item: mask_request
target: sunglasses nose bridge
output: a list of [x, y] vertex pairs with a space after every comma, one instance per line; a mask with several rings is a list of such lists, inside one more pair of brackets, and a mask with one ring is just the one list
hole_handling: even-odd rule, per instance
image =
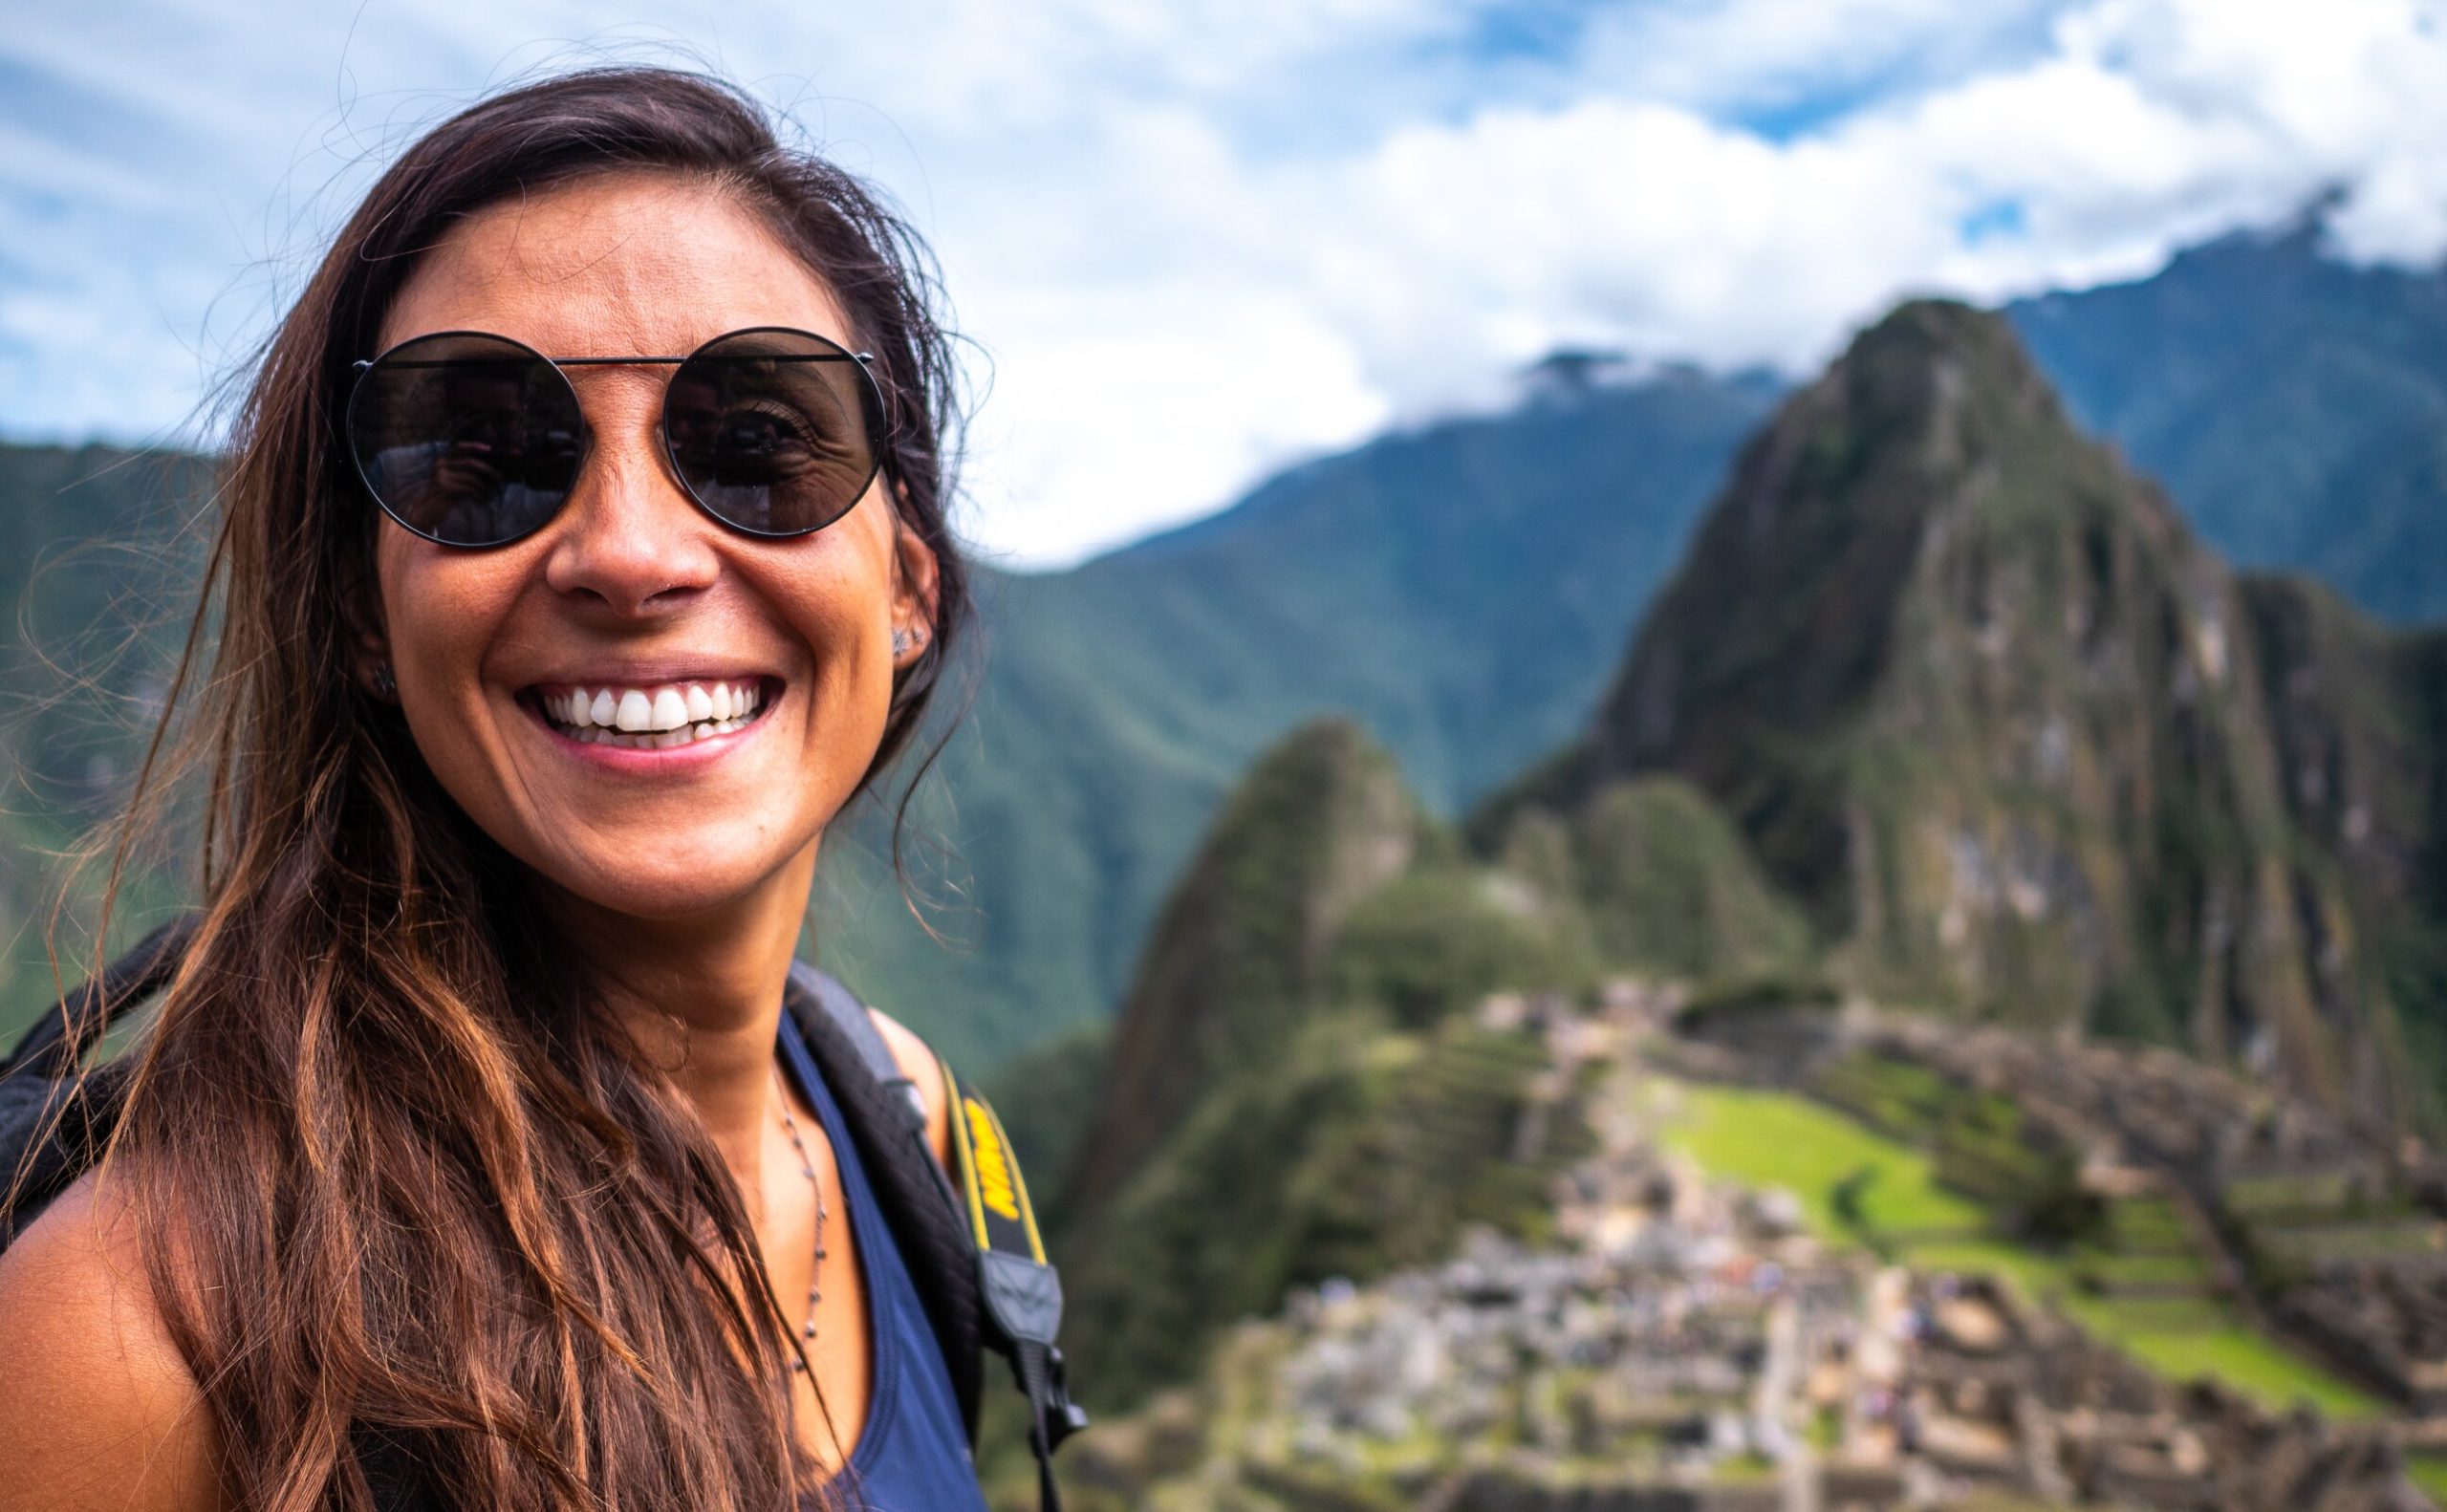
[[596, 444], [589, 450], [568, 502], [549, 528], [552, 536], [543, 567], [546, 585], [562, 594], [599, 601], [622, 612], [635, 612], [672, 594], [709, 587], [719, 574], [721, 555], [712, 538], [721, 528], [705, 518], [677, 483], [659, 448], [643, 438], [624, 437], [618, 444]]

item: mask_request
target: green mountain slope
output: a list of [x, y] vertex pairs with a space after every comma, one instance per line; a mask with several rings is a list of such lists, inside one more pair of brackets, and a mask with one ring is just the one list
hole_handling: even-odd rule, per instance
[[[208, 486], [208, 466], [191, 456], [137, 455], [106, 447], [0, 447], [0, 1037], [12, 1038], [25, 1017], [55, 995], [57, 983], [44, 947], [45, 927], [68, 873], [59, 860], [97, 818], [112, 812], [141, 752], [141, 738], [162, 695], [191, 605], [185, 598], [202, 552], [191, 528]], [[83, 876], [61, 940], [66, 980], [76, 981], [90, 963], [89, 911], [97, 878]], [[150, 879], [127, 895], [116, 939], [157, 918], [171, 892]]]
[[[1290, 470], [1221, 515], [1061, 573], [984, 575], [989, 629], [973, 714], [942, 770], [953, 780], [917, 826], [952, 849], [914, 848], [917, 890], [955, 949], [939, 946], [901, 902], [874, 820], [842, 831], [828, 858], [819, 947], [867, 990], [981, 1070], [1072, 1030], [1108, 1022], [1162, 898], [1244, 765], [1305, 719], [1342, 711], [1390, 747], [1431, 810], [1455, 813], [1572, 733], [1744, 436], [1775, 402], [1771, 384], [1670, 373], [1630, 385], [1590, 384], [1583, 363], [1557, 362], [1516, 411], [1427, 426]], [[2107, 434], [2172, 491], [2209, 544], [2245, 562], [2304, 568], [2362, 607], [2400, 617], [2447, 608], [2447, 487], [2436, 451], [2447, 432], [2447, 272], [2352, 269], [2319, 257], [2310, 233], [2217, 243], [2139, 284], [2027, 301], [2009, 312], [2076, 418]], [[0, 446], [0, 516], [9, 520], [0, 599], [13, 625], [26, 568], [46, 542], [157, 539], [124, 529], [122, 502], [144, 493], [114, 455]], [[38, 609], [49, 640], [94, 621], [113, 585], [46, 589]], [[10, 861], [0, 890], [26, 897], [25, 867]], [[22, 814], [53, 815], [55, 793], [11, 806]], [[49, 673], [8, 688], [56, 687]]]
[[1280, 476], [1227, 512], [1061, 573], [992, 577], [985, 593], [989, 628], [977, 701], [943, 767], [957, 803], [930, 811], [930, 822], [960, 853], [946, 884], [975, 903], [935, 916], [966, 954], [940, 950], [886, 891], [877, 840], [842, 847], [831, 894], [842, 901], [827, 944], [849, 976], [955, 1052], [987, 1064], [1079, 1025], [1109, 1022], [1159, 905], [1233, 782], [1254, 756], [1307, 719], [1348, 715], [1392, 750], [1428, 806], [1449, 812], [1570, 733], [1653, 585], [1670, 572], [1733, 445], [1773, 401], [1768, 386], [1670, 374], [1627, 388], [1554, 382], [1518, 411], [1398, 434]]
[[1158, 923], [1119, 1024], [1055, 1234], [1084, 1372], [1108, 1403], [1192, 1369], [1222, 1324], [1272, 1307], [1287, 1286], [1422, 1262], [1440, 1253], [1466, 1221], [1524, 1229], [1543, 1221], [1546, 1177], [1578, 1148], [1576, 1115], [1565, 1109], [1527, 1142], [1517, 1134], [1525, 1109], [1539, 1098], [1543, 1052], [1526, 1037], [1490, 1030], [1463, 1012], [1493, 987], [1585, 987], [1592, 969], [1577, 914], [1507, 877], [1465, 864], [1455, 837], [1424, 814], [1384, 750], [1344, 721], [1303, 726], [1262, 759], [1227, 803]]
[[2076, 1024], [2179, 1040], [2213, 1057], [2255, 1065], [2332, 1107], [2410, 1114], [2421, 1097], [2406, 1072], [2389, 964], [2434, 913], [2436, 721], [2422, 703], [2425, 659], [2319, 593], [2285, 583], [2239, 583], [2155, 489], [2075, 431], [2005, 322], [1955, 305], [1910, 304], [1873, 329], [1749, 443], [1678, 578], [1661, 594], [1585, 736], [1480, 816], [1482, 835], [1526, 806], [1577, 813], [1627, 774], [1675, 771], [1723, 804], [1856, 981], [1882, 996], [2030, 1023]]
[[2237, 235], [2182, 254], [2154, 277], [2127, 285], [2047, 296], [2011, 307], [2014, 324], [2084, 427], [2113, 439], [2144, 472], [2163, 482], [2203, 536], [2240, 565], [2306, 571], [2370, 612], [2399, 621], [2447, 617], [2447, 266], [2416, 270], [2351, 266], [2322, 254], [2315, 218], [2277, 235]]

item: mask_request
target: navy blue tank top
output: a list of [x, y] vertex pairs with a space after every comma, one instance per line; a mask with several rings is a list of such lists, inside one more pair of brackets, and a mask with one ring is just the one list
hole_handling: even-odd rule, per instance
[[985, 1512], [957, 1403], [935, 1335], [835, 1104], [791, 1017], [785, 1013], [780, 1035], [783, 1064], [820, 1118], [835, 1157], [866, 1297], [873, 1348], [871, 1396], [867, 1415], [838, 1488], [871, 1512]]

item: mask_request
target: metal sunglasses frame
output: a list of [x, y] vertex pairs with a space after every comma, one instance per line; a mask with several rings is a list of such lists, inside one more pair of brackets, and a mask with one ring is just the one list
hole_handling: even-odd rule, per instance
[[[761, 531], [739, 525], [711, 508], [691, 486], [675, 455], [668, 419], [669, 380], [655, 426], [671, 478], [698, 509], [727, 529], [755, 539], [785, 540], [813, 534], [840, 519], [886, 469], [887, 448], [877, 427], [886, 413], [883, 392], [873, 372], [874, 353], [850, 350], [819, 334], [793, 327], [764, 325], [740, 328], [714, 335], [688, 354], [554, 357], [498, 333], [465, 328], [424, 333], [393, 345], [375, 357], [357, 359], [350, 365], [354, 378], [342, 418], [343, 436], [361, 486], [385, 514], [412, 534], [457, 551], [484, 551], [510, 545], [539, 531], [565, 508], [593, 452], [594, 433], [583, 405], [563, 368], [634, 365], [678, 367], [696, 360], [726, 360], [719, 354], [707, 356], [708, 349], [741, 336], [769, 334], [804, 337], [831, 350], [820, 352], [743, 355], [735, 360], [855, 363], [865, 394], [860, 415], [871, 455], [870, 471], [841, 511], [818, 526], [789, 531]], [[395, 355], [416, 343], [454, 336], [482, 338], [515, 349], [555, 370], [581, 422], [583, 448], [569, 489], [552, 511], [527, 529], [498, 541], [476, 543], [448, 541], [418, 528], [386, 502], [365, 472], [365, 459], [358, 454], [353, 417], [367, 376], [379, 365], [407, 370], [446, 368], [483, 359], [464, 357], [395, 358]]]

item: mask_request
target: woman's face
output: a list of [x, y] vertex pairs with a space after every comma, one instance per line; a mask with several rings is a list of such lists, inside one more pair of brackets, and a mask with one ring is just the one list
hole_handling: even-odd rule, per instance
[[[622, 916], [674, 921], [738, 904], [764, 889], [802, 884], [823, 830], [855, 787], [879, 745], [891, 693], [894, 628], [929, 632], [935, 558], [896, 518], [880, 476], [850, 512], [812, 535], [769, 541], [733, 532], [697, 508], [670, 476], [656, 428], [669, 365], [568, 367], [593, 439], [574, 494], [545, 528], [506, 547], [477, 551], [436, 545], [381, 519], [374, 652], [392, 662], [401, 705], [422, 753], [446, 790], [495, 840], [573, 896]], [[749, 326], [789, 326], [857, 346], [830, 291], [745, 208], [706, 186], [639, 174], [588, 180], [483, 212], [461, 224], [425, 257], [387, 315], [381, 345], [448, 329], [494, 332], [554, 356], [684, 355], [714, 335]], [[678, 709], [692, 739], [603, 738], [596, 712], [613, 724], [669, 724]]]

